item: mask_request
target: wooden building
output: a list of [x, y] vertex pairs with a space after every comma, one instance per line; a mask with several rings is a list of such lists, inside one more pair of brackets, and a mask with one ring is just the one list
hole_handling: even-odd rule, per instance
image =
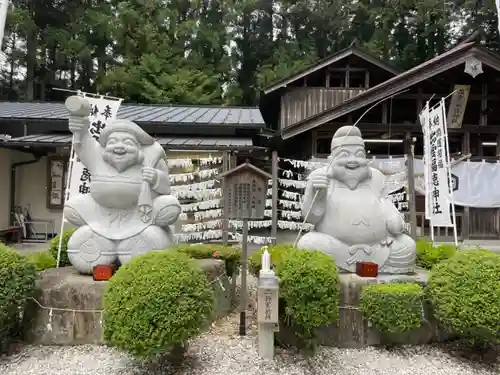
[[[490, 51], [469, 38], [447, 52], [409, 70], [402, 71], [354, 46], [322, 60], [312, 66], [265, 89], [262, 93], [260, 107], [264, 120], [280, 133], [284, 143], [279, 156], [305, 160], [311, 157], [324, 157], [330, 153], [330, 140], [336, 130], [341, 126], [355, 123], [365, 111], [379, 101], [400, 92], [404, 92], [373, 107], [361, 120], [358, 125], [367, 141], [367, 151], [372, 155], [405, 155], [405, 139], [415, 138], [415, 155], [421, 157], [423, 152], [423, 140], [418, 115], [428, 99], [434, 104], [454, 91], [455, 85], [470, 85], [470, 92], [462, 120], [458, 126], [449, 129], [449, 147], [451, 156], [471, 153], [473, 158], [496, 158], [500, 153], [500, 55]], [[461, 239], [473, 238], [500, 239], [499, 209], [457, 207], [458, 234]], [[418, 226], [423, 226], [423, 197], [417, 197]], [[483, 72], [474, 77], [464, 71], [472, 64]], [[446, 102], [448, 109], [450, 102], [449, 97]]]

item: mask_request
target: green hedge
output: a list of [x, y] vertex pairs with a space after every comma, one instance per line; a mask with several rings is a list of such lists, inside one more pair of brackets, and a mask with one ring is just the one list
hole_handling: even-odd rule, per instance
[[261, 267], [261, 259], [263, 252], [267, 249], [270, 254], [272, 267], [275, 269], [283, 260], [287, 256], [297, 251], [293, 244], [280, 244], [282, 245], [269, 246], [265, 246], [260, 249], [252, 254], [248, 260], [248, 264], [249, 272], [258, 278]]
[[284, 312], [288, 322], [298, 325], [303, 329], [302, 336], [306, 344], [314, 344], [315, 330], [320, 326], [338, 322], [340, 298], [339, 294], [340, 286], [337, 268], [331, 257], [322, 252], [298, 249], [284, 258], [277, 266], [277, 274], [280, 279], [280, 296], [284, 303]]
[[169, 251], [155, 251], [133, 258], [129, 264], [123, 265], [109, 281], [103, 300], [104, 316], [104, 336], [108, 343], [137, 357], [150, 358], [182, 345], [190, 338], [197, 334], [209, 318], [213, 308], [214, 296], [206, 276], [193, 259], [179, 252]]
[[437, 247], [433, 247], [432, 242], [427, 241], [421, 238], [416, 241], [417, 247], [416, 249], [417, 253], [417, 258], [416, 262], [418, 266], [429, 270], [436, 264], [440, 262], [453, 256], [457, 251], [456, 246], [454, 245], [444, 244]]
[[9, 341], [10, 336], [20, 323], [20, 313], [25, 307], [27, 300], [34, 294], [36, 274], [35, 266], [24, 256], [0, 243], [0, 342], [0, 351], [4, 351]]
[[411, 283], [390, 283], [388, 284], [374, 284], [366, 286], [362, 291], [360, 299], [360, 308], [364, 316], [378, 329], [383, 332], [396, 333], [406, 332], [421, 326], [424, 290], [419, 284]]
[[436, 317], [443, 326], [474, 344], [493, 343], [500, 343], [500, 255], [487, 250], [471, 250], [456, 253], [452, 258], [442, 261], [431, 270], [427, 288], [429, 298], [433, 306]]
[[232, 277], [240, 263], [242, 254], [242, 249], [238, 247], [234, 247], [229, 245], [215, 244], [180, 244], [171, 249], [183, 253], [195, 259], [208, 259], [212, 258], [224, 260], [226, 265], [226, 272], [230, 278]]
[[[60, 267], [70, 266], [71, 264], [68, 257], [67, 250], [67, 245], [69, 240], [71, 236], [77, 229], [69, 229], [64, 231], [63, 232], [63, 236], [61, 246], [60, 263]], [[50, 249], [49, 250], [54, 258], [55, 258], [57, 263], [58, 250], [60, 234], [56, 235], [51, 241]]]
[[42, 271], [46, 269], [55, 268], [57, 262], [56, 260], [50, 251], [44, 251], [40, 252], [36, 252], [28, 254], [27, 257], [28, 261], [35, 265], [36, 271], [38, 272]]

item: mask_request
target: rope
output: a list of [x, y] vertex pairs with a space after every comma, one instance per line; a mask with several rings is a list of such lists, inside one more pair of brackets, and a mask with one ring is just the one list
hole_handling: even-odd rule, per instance
[[[51, 316], [52, 315], [52, 311], [71, 312], [76, 313], [103, 313], [105, 309], [78, 309], [66, 308], [52, 307], [46, 306], [40, 303], [36, 298], [32, 297], [31, 300], [33, 300], [39, 307], [40, 308], [44, 310], [49, 310], [49, 315]], [[227, 276], [226, 272], [221, 273], [216, 279], [212, 280], [208, 285], [212, 285], [217, 282], [218, 282], [224, 292], [226, 290], [222, 284], [222, 278], [223, 276]]]

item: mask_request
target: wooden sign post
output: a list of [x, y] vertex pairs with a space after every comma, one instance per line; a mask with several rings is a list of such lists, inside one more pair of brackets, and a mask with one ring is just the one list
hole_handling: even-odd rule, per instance
[[229, 171], [223, 173], [219, 176], [224, 178], [224, 204], [226, 208], [227, 215], [227, 219], [239, 220], [243, 221], [242, 255], [241, 266], [241, 289], [240, 312], [240, 322], [239, 331], [240, 335], [246, 335], [246, 316], [247, 294], [248, 226], [248, 220], [257, 220], [264, 219], [265, 205], [267, 194], [268, 180], [272, 178], [271, 175], [247, 162]]

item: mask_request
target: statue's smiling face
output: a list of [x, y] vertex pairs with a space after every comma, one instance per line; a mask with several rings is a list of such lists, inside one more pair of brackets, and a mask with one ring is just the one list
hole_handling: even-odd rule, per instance
[[345, 145], [334, 149], [331, 156], [333, 160], [332, 166], [334, 178], [344, 183], [351, 189], [355, 189], [359, 183], [370, 177], [370, 171], [364, 147], [360, 145]]
[[105, 161], [117, 170], [121, 172], [136, 164], [142, 163], [142, 156], [141, 147], [135, 136], [127, 132], [122, 132], [118, 131], [110, 134], [106, 144], [103, 157]]

